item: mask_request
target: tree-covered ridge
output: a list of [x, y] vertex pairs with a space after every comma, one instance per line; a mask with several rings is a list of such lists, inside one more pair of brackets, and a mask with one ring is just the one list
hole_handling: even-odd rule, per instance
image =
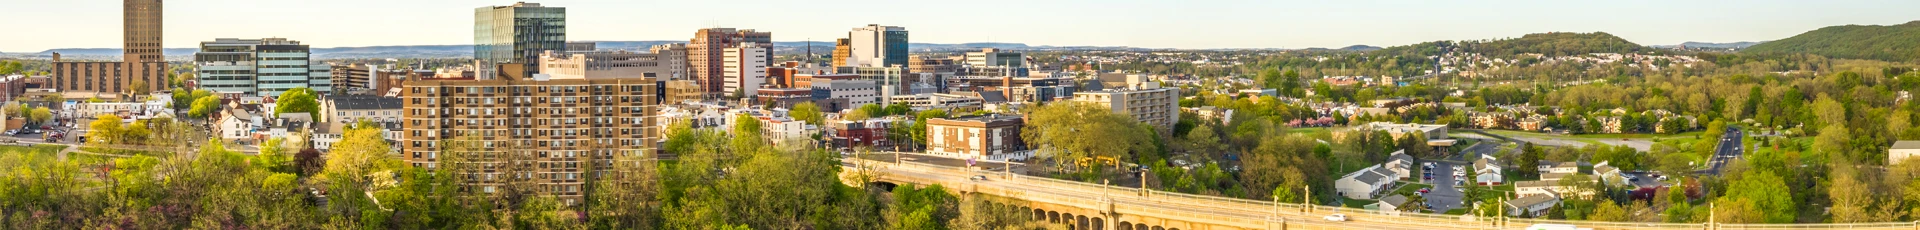
[[1439, 41], [1392, 47], [1376, 51], [1381, 54], [1389, 54], [1407, 56], [1430, 56], [1440, 54], [1444, 49], [1455, 48], [1462, 52], [1480, 54], [1493, 57], [1511, 57], [1522, 54], [1540, 54], [1548, 56], [1564, 56], [1594, 53], [1629, 53], [1645, 51], [1645, 47], [1605, 32], [1582, 33], [1566, 32], [1549, 32], [1543, 33], [1528, 34], [1518, 38], [1474, 41]]
[[1886, 26], [1874, 25], [1851, 25], [1826, 27], [1804, 33], [1785, 39], [1755, 45], [1741, 51], [1745, 53], [1770, 54], [1789, 53], [1805, 53], [1845, 59], [1866, 59], [1890, 61], [1907, 61], [1920, 60], [1920, 20], [1903, 24]]

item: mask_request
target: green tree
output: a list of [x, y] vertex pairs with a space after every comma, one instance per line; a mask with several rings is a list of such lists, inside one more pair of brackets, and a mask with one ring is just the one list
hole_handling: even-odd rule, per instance
[[803, 121], [811, 125], [821, 125], [824, 120], [824, 115], [820, 108], [812, 102], [803, 102], [793, 106], [789, 113], [792, 117], [797, 120]]
[[52, 118], [52, 111], [45, 107], [39, 107], [34, 109], [33, 109], [28, 117], [31, 122], [36, 124], [40, 124], [44, 123], [48, 121]]
[[1626, 210], [1610, 201], [1601, 201], [1597, 206], [1587, 220], [1596, 221], [1609, 221], [1616, 222], [1629, 221], [1629, 215]]
[[304, 87], [299, 87], [288, 90], [280, 95], [275, 102], [275, 106], [274, 111], [275, 115], [286, 113], [308, 113], [310, 117], [316, 120], [321, 120], [319, 104], [317, 100], [318, 94], [311, 89]]
[[221, 99], [214, 97], [202, 97], [194, 101], [189, 112], [190, 117], [202, 119], [206, 118], [219, 110], [221, 106]]
[[1073, 168], [1085, 176], [1097, 175], [1105, 167], [1115, 167], [1098, 159], [1131, 159], [1134, 154], [1154, 152], [1152, 131], [1142, 129], [1132, 117], [1116, 113], [1106, 107], [1086, 102], [1056, 102], [1033, 109], [1021, 133], [1023, 139], [1035, 149], [1039, 150], [1039, 157], [1053, 159], [1056, 164], [1075, 164], [1083, 161], [1090, 164]]
[[[1784, 180], [1768, 170], [1756, 170], [1747, 170], [1739, 179], [1733, 181], [1728, 186], [1726, 194], [1717, 203], [1725, 207], [1731, 205], [1750, 205], [1751, 209], [1744, 207], [1730, 210], [1743, 211], [1759, 211], [1755, 213], [1739, 213], [1739, 215], [1751, 215], [1756, 217], [1764, 223], [1791, 223], [1794, 219], [1797, 212], [1793, 197]], [[1730, 223], [1755, 223], [1753, 222], [1744, 222], [1726, 221]], [[1731, 219], [1744, 221], [1748, 219]], [[1731, 212], [1726, 215], [1736, 215]]]

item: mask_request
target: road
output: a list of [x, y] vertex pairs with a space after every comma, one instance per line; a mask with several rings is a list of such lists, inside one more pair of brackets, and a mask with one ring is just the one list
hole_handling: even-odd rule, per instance
[[1714, 155], [1709, 160], [1709, 169], [1702, 173], [1706, 175], [1718, 175], [1721, 170], [1730, 160], [1742, 157], [1743, 150], [1742, 146], [1743, 138], [1743, 131], [1737, 128], [1732, 127], [1728, 127], [1716, 148]]

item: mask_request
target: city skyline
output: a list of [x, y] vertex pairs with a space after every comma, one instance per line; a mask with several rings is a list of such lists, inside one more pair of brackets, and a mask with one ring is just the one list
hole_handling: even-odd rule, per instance
[[[1690, 41], [1723, 42], [1775, 40], [1827, 26], [1898, 24], [1916, 20], [1901, 13], [1920, 8], [1920, 1], [1854, 0], [1843, 2], [1768, 1], [1728, 4], [1703, 1], [1652, 1], [1549, 3], [1492, 0], [1465, 2], [1388, 1], [1321, 3], [1216, 1], [1212, 4], [1141, 2], [1052, 1], [1035, 3], [989, 0], [967, 4], [997, 8], [980, 11], [957, 11], [947, 15], [927, 11], [941, 7], [929, 5], [869, 4], [865, 1], [805, 5], [756, 2], [725, 4], [709, 2], [632, 3], [590, 0], [528, 1], [570, 9], [569, 40], [582, 41], [686, 40], [696, 29], [714, 27], [753, 28], [782, 34], [773, 41], [830, 41], [843, 37], [847, 28], [876, 24], [907, 27], [915, 31], [915, 43], [1002, 42], [1060, 46], [1118, 46], [1196, 49], [1219, 48], [1337, 48], [1351, 45], [1394, 46], [1428, 41], [1495, 39], [1545, 32], [1608, 32], [1643, 45], [1667, 45]], [[442, 0], [387, 2], [347, 0], [289, 8], [289, 2], [174, 2], [169, 4], [164, 48], [192, 48], [195, 41], [226, 37], [277, 37], [303, 40], [320, 47], [471, 44], [472, 8], [514, 3], [510, 1], [462, 1]], [[14, 2], [23, 8], [65, 9], [60, 11], [20, 11], [18, 18], [62, 18], [17, 26], [22, 31], [60, 31], [64, 36], [12, 36], [0, 38], [0, 52], [35, 52], [58, 48], [117, 48], [112, 35], [119, 34], [118, 2], [102, 1]], [[275, 16], [237, 20], [210, 12], [244, 11], [248, 9], [276, 9]], [[739, 17], [721, 17], [676, 9], [732, 9]]]

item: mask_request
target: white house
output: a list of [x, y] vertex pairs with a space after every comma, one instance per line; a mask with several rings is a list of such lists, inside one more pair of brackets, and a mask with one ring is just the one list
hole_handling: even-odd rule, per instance
[[1364, 207], [1365, 209], [1381, 211], [1382, 213], [1386, 213], [1390, 215], [1397, 215], [1400, 207], [1406, 204], [1409, 199], [1405, 196], [1397, 194], [1381, 198], [1375, 203]]
[[1544, 195], [1530, 195], [1508, 201], [1506, 203], [1509, 216], [1520, 216], [1537, 217], [1544, 216], [1548, 210], [1557, 204], [1560, 199], [1556, 197]]
[[1518, 196], [1541, 195], [1554, 196], [1559, 196], [1554, 190], [1558, 186], [1556, 182], [1552, 181], [1520, 181], [1514, 183], [1515, 187], [1515, 194]]
[[1553, 174], [1558, 173], [1567, 174], [1576, 173], [1578, 170], [1578, 162], [1563, 162], [1557, 163], [1541, 160], [1539, 163], [1538, 169], [1541, 174]]
[[1888, 164], [1894, 164], [1902, 162], [1911, 157], [1920, 156], [1920, 141], [1906, 141], [1905, 140], [1896, 142], [1888, 149], [1889, 155]]
[[1393, 183], [1393, 172], [1381, 167], [1380, 165], [1375, 165], [1364, 169], [1348, 174], [1336, 181], [1336, 190], [1343, 196], [1354, 199], [1372, 199], [1378, 193], [1391, 187]]
[[1391, 176], [1397, 180], [1404, 180], [1409, 178], [1412, 174], [1411, 168], [1414, 168], [1414, 158], [1406, 154], [1404, 150], [1392, 152], [1384, 166], [1390, 171], [1391, 171], [1395, 174]]
[[1503, 169], [1498, 159], [1489, 155], [1482, 155], [1479, 159], [1474, 161], [1475, 173], [1476, 173], [1475, 180], [1479, 185], [1500, 185], [1505, 183], [1503, 174]]

